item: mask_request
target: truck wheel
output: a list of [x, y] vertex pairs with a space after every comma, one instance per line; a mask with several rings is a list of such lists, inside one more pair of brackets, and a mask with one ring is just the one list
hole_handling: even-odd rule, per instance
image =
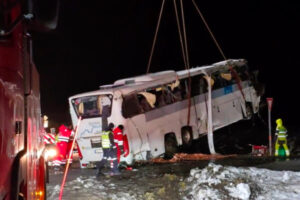
[[192, 145], [193, 137], [192, 132], [190, 127], [185, 127], [183, 128], [182, 129], [182, 142], [183, 148], [187, 150], [188, 149], [190, 149]]
[[173, 133], [169, 134], [166, 134], [165, 137], [165, 158], [168, 159], [172, 158], [174, 154], [178, 152], [178, 145], [175, 134]]

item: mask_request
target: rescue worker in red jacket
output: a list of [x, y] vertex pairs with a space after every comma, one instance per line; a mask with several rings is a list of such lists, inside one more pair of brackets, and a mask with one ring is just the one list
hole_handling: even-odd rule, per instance
[[115, 175], [119, 175], [120, 173], [118, 168], [117, 153], [116, 146], [114, 142], [114, 136], [112, 131], [114, 127], [114, 125], [113, 123], [109, 123], [109, 124], [105, 130], [104, 132], [103, 130], [101, 137], [101, 141], [103, 152], [103, 157], [102, 159], [97, 165], [98, 170], [96, 176], [101, 176], [102, 174], [101, 170], [102, 170], [107, 162], [109, 162], [110, 163], [111, 171], [110, 175], [112, 176]]
[[[66, 160], [66, 162], [68, 158], [71, 150], [74, 138], [74, 132], [71, 126], [70, 127], [69, 125], [68, 130], [70, 133], [69, 140], [67, 145]], [[71, 165], [73, 158], [73, 153], [70, 158], [69, 162]]]
[[120, 125], [113, 130], [114, 138], [114, 142], [116, 146], [117, 152], [117, 158], [119, 164], [120, 162], [120, 157], [123, 153], [124, 155], [124, 149], [123, 142], [124, 144], [123, 137], [123, 129], [124, 129], [123, 125]]
[[68, 130], [66, 126], [62, 125], [59, 127], [59, 131], [57, 139], [57, 143], [56, 143], [58, 151], [58, 155], [56, 159], [53, 161], [53, 165], [56, 166], [58, 166], [66, 164], [67, 150], [67, 148], [69, 140], [71, 133], [72, 132]]
[[124, 130], [124, 126], [122, 125], [120, 125], [113, 130], [114, 136], [114, 141], [116, 146], [117, 152], [117, 158], [119, 166], [119, 168], [121, 167], [125, 167], [126, 170], [132, 170], [132, 168], [125, 165], [121, 165], [120, 162], [120, 160], [121, 156], [126, 157], [128, 156], [129, 152], [129, 148], [128, 141], [126, 135], [124, 135], [123, 130]]

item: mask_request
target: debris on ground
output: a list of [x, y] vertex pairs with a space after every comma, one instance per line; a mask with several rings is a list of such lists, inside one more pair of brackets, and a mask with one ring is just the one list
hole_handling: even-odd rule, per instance
[[179, 154], [174, 154], [173, 158], [168, 160], [167, 160], [163, 158], [155, 158], [151, 160], [150, 161], [150, 162], [155, 163], [173, 163], [183, 161], [188, 161], [205, 160], [211, 160], [222, 159], [231, 157], [235, 157], [238, 155], [234, 154], [229, 155], [213, 154], [203, 154], [199, 153], [193, 154], [181, 153], [177, 153]]

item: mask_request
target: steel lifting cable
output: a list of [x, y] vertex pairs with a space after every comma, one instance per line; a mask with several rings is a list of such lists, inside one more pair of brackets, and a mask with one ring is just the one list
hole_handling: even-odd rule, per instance
[[190, 110], [191, 104], [191, 81], [189, 61], [188, 47], [186, 33], [185, 20], [184, 15], [184, 11], [183, 4], [182, 0], [180, 0], [181, 9], [182, 25], [183, 29], [184, 43], [185, 50], [186, 62], [186, 68], [188, 71], [188, 108], [187, 121], [187, 125], [191, 124], [190, 123], [190, 114], [191, 108]]
[[197, 5], [194, 0], [192, 0], [192, 2], [195, 8], [200, 16], [208, 31], [218, 49], [222, 56], [224, 60], [228, 60], [227, 59], [220, 46], [211, 30], [206, 21], [203, 15]]
[[[207, 23], [204, 17], [199, 8], [195, 2], [196, 1], [192, 0], [192, 2], [194, 6], [201, 18], [210, 35], [218, 49], [224, 60], [228, 60], [227, 59], [225, 55], [215, 37]], [[232, 73], [237, 82], [238, 87], [242, 95], [244, 100], [245, 100], [245, 96], [242, 89], [241, 82], [240, 78], [236, 71], [233, 69], [231, 65], [229, 65], [229, 69]]]
[[178, 31], [179, 35], [180, 42], [182, 53], [184, 64], [186, 67], [187, 65], [185, 53], [183, 42], [181, 30], [181, 28], [178, 15], [176, 0], [173, 0], [174, 7], [175, 13], [177, 24]]
[[146, 73], [148, 74], [149, 72], [152, 59], [153, 53], [157, 38], [157, 34], [159, 29], [161, 19], [163, 10], [164, 8], [165, 0], [163, 0], [162, 3], [160, 11], [158, 20], [155, 33], [153, 41], [150, 55], [147, 66], [147, 70]]

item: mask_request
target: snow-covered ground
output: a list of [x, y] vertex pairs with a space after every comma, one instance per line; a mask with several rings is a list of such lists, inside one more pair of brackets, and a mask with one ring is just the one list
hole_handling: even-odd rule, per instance
[[[119, 177], [103, 178], [95, 178], [94, 174], [86, 175], [88, 174], [80, 175], [76, 178], [67, 182], [64, 189], [63, 199], [75, 199], [100, 200], [109, 199], [140, 200], [144, 199], [148, 200], [165, 199], [206, 200], [223, 199], [240, 199], [244, 200], [248, 199], [263, 200], [293, 200], [300, 199], [300, 172], [286, 171], [276, 171], [253, 167], [237, 167], [225, 166], [211, 163], [202, 169], [196, 168], [191, 169], [188, 176], [176, 173], [165, 173], [159, 174], [156, 167], [151, 173], [141, 168], [137, 171], [123, 174]], [[57, 200], [61, 185], [49, 183], [48, 188], [48, 200]]]
[[221, 165], [216, 165], [211, 163], [203, 169], [192, 169], [189, 176], [186, 180], [187, 186], [184, 199], [225, 199], [240, 199], [244, 200], [248, 199], [263, 200], [293, 200], [300, 199], [300, 172], [284, 171], [274, 171], [266, 169], [261, 169], [253, 167], [242, 168], [236, 167], [225, 167]]

